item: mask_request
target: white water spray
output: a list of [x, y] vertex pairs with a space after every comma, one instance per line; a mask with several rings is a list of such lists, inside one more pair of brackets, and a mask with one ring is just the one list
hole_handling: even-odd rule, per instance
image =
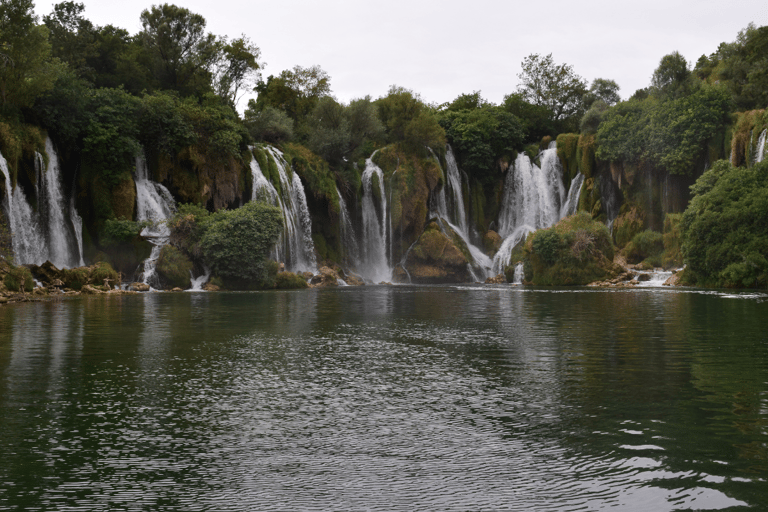
[[174, 199], [166, 187], [149, 179], [148, 170], [144, 156], [136, 156], [136, 170], [135, 174], [137, 217], [138, 221], [148, 221], [152, 223], [141, 231], [141, 236], [148, 240], [153, 246], [150, 256], [143, 262], [143, 271], [140, 278], [143, 283], [159, 289], [160, 285], [156, 270], [156, 264], [163, 247], [169, 243], [170, 230], [166, 222], [174, 213], [176, 208]]
[[[364, 278], [373, 282], [391, 281], [392, 269], [387, 259], [388, 251], [388, 211], [383, 172], [372, 160], [373, 156], [366, 160], [366, 166], [362, 176], [363, 193], [362, 204], [362, 214], [363, 226], [361, 264], [360, 271]], [[380, 208], [376, 208], [374, 197], [374, 175], [378, 181], [378, 195], [380, 199]]]

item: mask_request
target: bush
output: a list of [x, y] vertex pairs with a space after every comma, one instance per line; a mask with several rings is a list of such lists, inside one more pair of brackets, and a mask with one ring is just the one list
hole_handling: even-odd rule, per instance
[[251, 282], [264, 280], [267, 276], [265, 263], [267, 254], [277, 240], [282, 228], [282, 217], [279, 209], [262, 202], [253, 201], [235, 210], [217, 212], [211, 215], [200, 241], [200, 246], [205, 261], [215, 274], [227, 280]]
[[108, 247], [130, 242], [138, 236], [144, 228], [151, 224], [150, 220], [139, 222], [128, 220], [123, 217], [119, 220], [111, 219], [106, 220], [104, 226], [100, 239], [102, 247]]
[[308, 287], [307, 281], [303, 277], [291, 272], [282, 272], [277, 274], [275, 281], [276, 288], [281, 289], [302, 289]]
[[18, 266], [10, 269], [10, 271], [3, 277], [3, 283], [8, 290], [16, 292], [24, 291], [25, 292], [32, 292], [35, 285], [33, 276], [28, 268], [22, 266]]
[[97, 286], [104, 285], [105, 279], [110, 281], [106, 284], [111, 288], [120, 285], [120, 274], [112, 268], [112, 266], [107, 262], [100, 261], [94, 264], [91, 268], [91, 272], [89, 282]]
[[702, 286], [768, 287], [768, 267], [764, 255], [768, 254], [768, 160], [749, 168], [733, 168], [728, 161], [717, 161], [713, 167], [702, 175], [691, 188], [694, 196], [683, 215], [681, 227], [683, 243], [682, 250], [693, 281]]
[[667, 214], [664, 221], [663, 232], [664, 251], [662, 255], [662, 266], [666, 269], [683, 266], [683, 257], [681, 247], [681, 228], [682, 214]]
[[626, 246], [624, 250], [628, 263], [638, 263], [648, 258], [658, 258], [653, 261], [661, 262], [660, 258], [661, 254], [664, 249], [663, 236], [661, 233], [650, 230], [645, 230], [635, 235], [632, 239]]
[[526, 279], [536, 285], [581, 285], [605, 278], [613, 272], [613, 248], [609, 232], [605, 225], [592, 219], [588, 212], [579, 212], [574, 215], [563, 219], [553, 227], [536, 231], [528, 236], [525, 245], [525, 271]]
[[158, 259], [156, 269], [159, 274], [168, 281], [171, 287], [178, 287], [183, 289], [187, 289], [191, 287], [191, 272], [194, 266], [191, 260], [177, 248], [171, 245], [165, 245], [162, 249]]

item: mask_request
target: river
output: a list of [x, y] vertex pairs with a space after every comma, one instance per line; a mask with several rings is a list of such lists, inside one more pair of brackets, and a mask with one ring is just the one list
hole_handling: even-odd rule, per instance
[[582, 288], [568, 290], [469, 285], [432, 287], [386, 286], [261, 293], [151, 293], [129, 296], [79, 298], [0, 307], [0, 510], [184, 510], [443, 510], [593, 510], [607, 508], [635, 511], [716, 510], [768, 510], [768, 294], [662, 289], [601, 290]]

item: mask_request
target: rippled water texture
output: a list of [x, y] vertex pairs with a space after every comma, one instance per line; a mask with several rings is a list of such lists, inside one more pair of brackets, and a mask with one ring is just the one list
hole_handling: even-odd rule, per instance
[[80, 299], [0, 308], [0, 510], [558, 510], [768, 510], [768, 304], [764, 295], [681, 292], [673, 290], [569, 291], [468, 287], [368, 287], [294, 292], [166, 294]]

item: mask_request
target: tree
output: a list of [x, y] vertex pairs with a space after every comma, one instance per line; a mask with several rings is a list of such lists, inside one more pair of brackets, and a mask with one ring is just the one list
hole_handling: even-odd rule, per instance
[[210, 87], [211, 75], [210, 71], [222, 48], [214, 35], [205, 33], [206, 21], [204, 17], [185, 8], [169, 4], [165, 4], [142, 11], [140, 18], [144, 29], [140, 35], [144, 45], [153, 57], [155, 77], [162, 88], [174, 89], [184, 94], [199, 93]]
[[679, 98], [689, 93], [691, 86], [690, 81], [691, 73], [686, 60], [678, 51], [672, 53], [664, 56], [661, 60], [659, 65], [653, 74], [651, 86], [656, 94], [662, 98]]
[[533, 141], [540, 141], [545, 135], [553, 136], [557, 135], [557, 131], [553, 118], [553, 114], [549, 108], [545, 106], [533, 104], [527, 101], [521, 93], [514, 93], [505, 96], [503, 102], [500, 106], [507, 112], [518, 118], [522, 124], [524, 140]]
[[83, 4], [72, 1], [66, 1], [55, 5], [52, 13], [43, 17], [44, 24], [49, 30], [52, 51], [52, 55], [67, 63], [80, 76], [93, 81], [93, 71], [87, 67], [87, 59], [96, 55], [95, 30], [93, 24], [81, 15], [85, 8]]
[[609, 79], [597, 78], [592, 82], [585, 100], [585, 107], [589, 107], [596, 101], [602, 101], [606, 106], [611, 106], [619, 102], [621, 99], [618, 93], [620, 86], [613, 80]]
[[566, 64], [556, 65], [551, 54], [544, 57], [537, 54], [531, 54], [522, 61], [522, 71], [518, 76], [521, 81], [518, 91], [524, 99], [537, 105], [548, 107], [553, 114], [555, 120], [562, 120], [578, 114], [583, 110], [583, 98], [587, 90], [585, 81], [573, 71], [572, 66]]
[[216, 66], [215, 87], [216, 93], [235, 108], [242, 93], [253, 88], [258, 80], [261, 66], [258, 61], [260, 54], [260, 49], [251, 42], [247, 37], [244, 35], [228, 43], [224, 38], [221, 54]]
[[48, 31], [46, 27], [37, 25], [37, 19], [33, 13], [33, 4], [31, 0], [4, 0], [0, 5], [0, 103], [4, 111], [9, 107], [22, 108], [31, 106], [35, 99], [46, 91], [51, 89], [58, 74], [62, 71], [60, 66], [51, 60], [51, 47], [48, 41]]
[[292, 140], [294, 136], [293, 128], [295, 123], [285, 112], [270, 105], [267, 105], [260, 109], [257, 106], [255, 101], [251, 99], [248, 104], [248, 108], [244, 111], [244, 123], [248, 130], [252, 138], [256, 141], [266, 141], [275, 144], [279, 144]]

